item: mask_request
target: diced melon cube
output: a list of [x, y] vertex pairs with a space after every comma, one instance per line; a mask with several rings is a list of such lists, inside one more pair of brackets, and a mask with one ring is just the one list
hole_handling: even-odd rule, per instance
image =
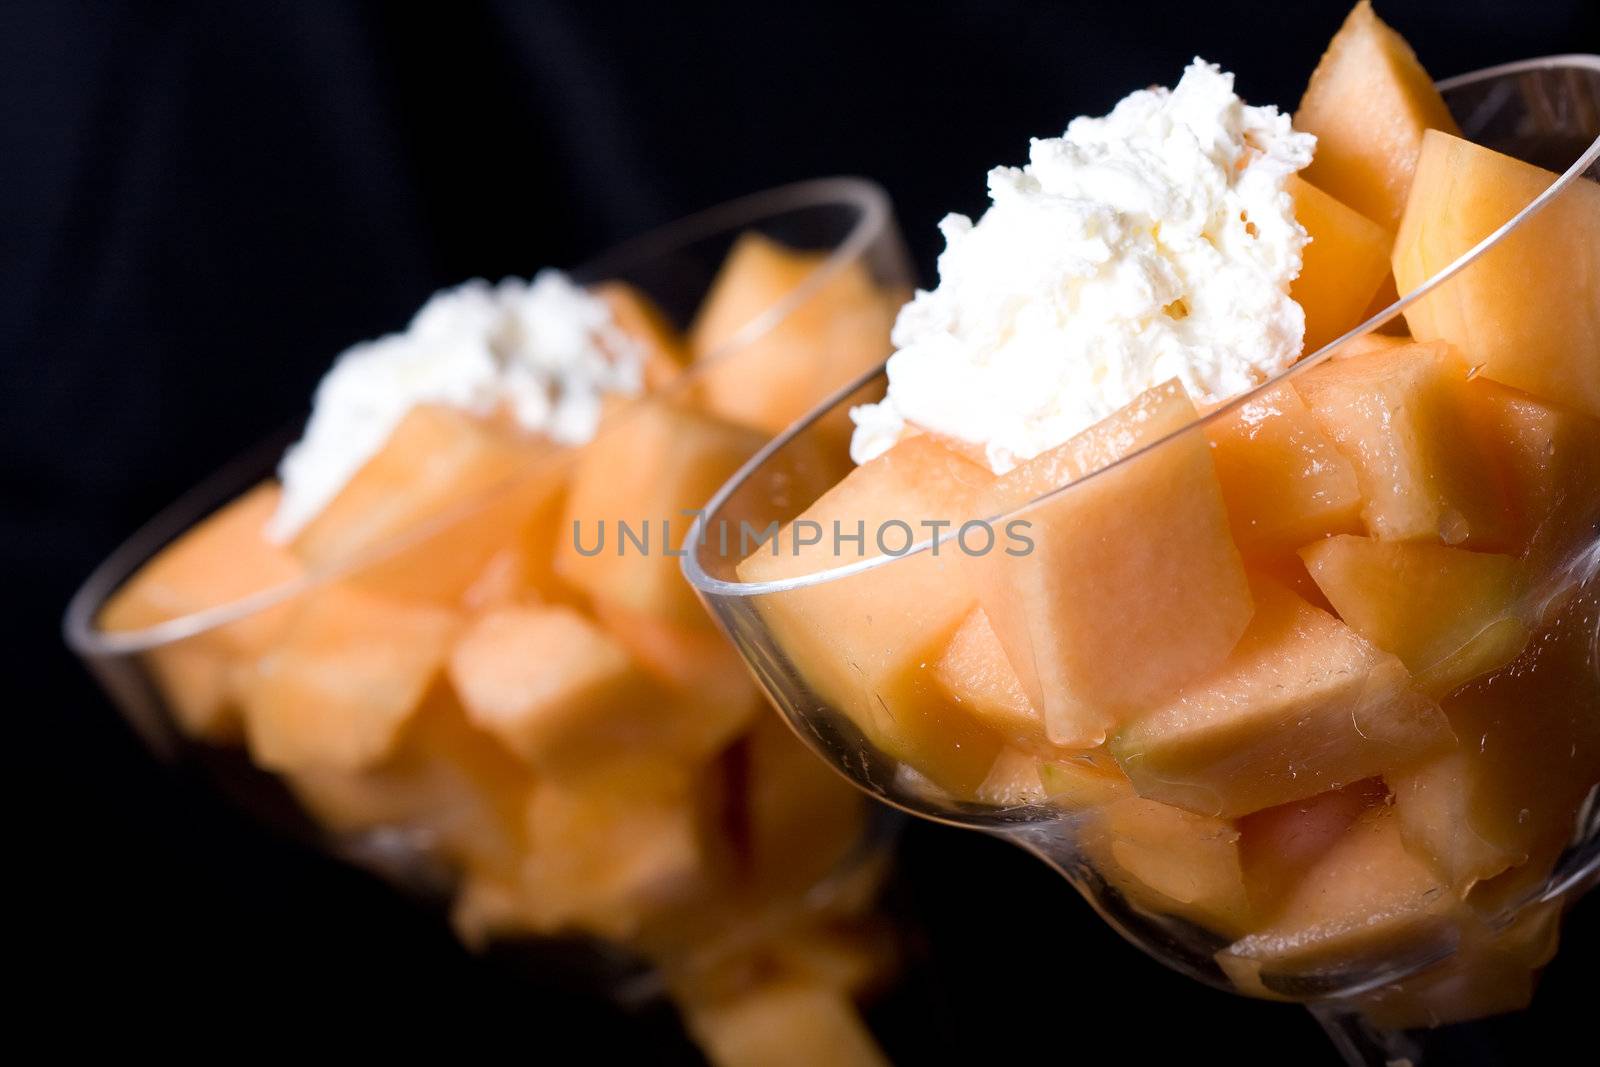
[[1402, 845], [1394, 811], [1383, 804], [1367, 809], [1302, 876], [1270, 923], [1235, 942], [1217, 956], [1220, 966], [1242, 989], [1262, 995], [1310, 996], [1364, 977], [1376, 963], [1400, 965], [1409, 957], [1423, 963], [1452, 948], [1458, 940], [1451, 914], [1453, 898], [1428, 868], [1410, 856]]
[[1382, 781], [1374, 777], [1299, 801], [1254, 812], [1238, 820], [1240, 860], [1247, 889], [1258, 918], [1270, 918], [1279, 912], [1303, 879], [1368, 809], [1387, 800], [1387, 792]]
[[1294, 201], [1295, 219], [1307, 230], [1310, 240], [1303, 252], [1303, 268], [1290, 287], [1290, 295], [1305, 311], [1304, 351], [1311, 354], [1366, 319], [1366, 311], [1389, 273], [1393, 233], [1300, 177], [1290, 177], [1287, 187]]
[[834, 869], [862, 841], [867, 815], [866, 799], [847, 780], [803, 744], [776, 715], [766, 714], [756, 721], [743, 746], [743, 795], [744, 835], [752, 881], [769, 892], [784, 890], [803, 892]]
[[1456, 125], [1432, 81], [1405, 40], [1376, 16], [1368, 0], [1360, 0], [1330, 43], [1311, 78], [1294, 119], [1295, 128], [1316, 135], [1318, 142], [1313, 160], [1303, 177], [1379, 224], [1397, 226], [1410, 189], [1425, 129], [1457, 131]]
[[1406, 347], [1417, 342], [1408, 334], [1400, 333], [1381, 332], [1376, 330], [1363, 333], [1347, 342], [1334, 352], [1330, 358], [1336, 360], [1356, 357], [1379, 351], [1383, 351]]
[[886, 1059], [846, 996], [825, 986], [795, 983], [765, 984], [734, 998], [687, 1004], [686, 1025], [714, 1067], [811, 1067], [823, 1063], [833, 1067], [889, 1067]]
[[860, 261], [826, 266], [827, 254], [793, 251], [757, 233], [748, 231], [733, 246], [691, 328], [690, 342], [699, 366], [698, 392], [712, 413], [771, 434], [781, 431], [825, 397], [886, 358], [890, 353], [889, 332], [903, 295], [880, 290]]
[[1419, 344], [1325, 362], [1294, 379], [1294, 385], [1328, 435], [1353, 464], [1364, 499], [1362, 516], [1369, 533], [1383, 540], [1434, 540], [1486, 549], [1503, 548], [1514, 536], [1512, 519], [1485, 452], [1472, 430], [1465, 392], [1470, 372], [1458, 354], [1442, 344]]
[[999, 479], [982, 497], [978, 514], [1002, 516], [1067, 483], [1082, 482], [1008, 521], [1025, 523], [1032, 551], [1014, 550], [1001, 540], [993, 551], [969, 557], [980, 601], [1032, 705], [1042, 711], [1049, 741], [1068, 747], [1094, 747], [1120, 721], [1221, 662], [1244, 629], [1253, 610], [1243, 564], [1232, 539], [1216, 471], [1204, 433], [1196, 427], [1138, 456], [1132, 454], [1194, 423], [1197, 413], [1180, 383], [1172, 381], [1144, 393], [1124, 409]]
[[166, 708], [185, 737], [211, 744], [235, 744], [241, 739], [243, 728], [239, 705], [243, 688], [251, 673], [252, 662], [216, 649], [203, 634], [171, 644], [155, 647], [141, 654], [140, 659], [150, 673]]
[[659, 400], [642, 402], [609, 426], [581, 452], [570, 486], [555, 562], [560, 577], [600, 601], [682, 624], [703, 623], [706, 614], [682, 576], [679, 561], [695, 512], [765, 441], [760, 433]]
[[[851, 719], [872, 743], [952, 792], [967, 795], [981, 783], [999, 747], [999, 739], [938, 693], [931, 670], [949, 639], [975, 603], [953, 544], [948, 543], [845, 578], [762, 596], [757, 604], [788, 660], [819, 698]], [[961, 523], [977, 514], [977, 495], [994, 476], [923, 435], [909, 438], [851, 473], [737, 567], [745, 582], [770, 581], [812, 573], [901, 549], [908, 536], [896, 523], [908, 525], [913, 541], [930, 535], [921, 522]], [[845, 538], [861, 533], [861, 542], [835, 540], [835, 523]]]
[[1235, 542], [1247, 556], [1281, 556], [1320, 536], [1359, 530], [1362, 499], [1353, 465], [1337, 448], [1293, 388], [1284, 384], [1217, 415], [1207, 421], [1206, 431]]
[[[1600, 182], [1581, 177], [1559, 197], [1504, 238], [1471, 265], [1406, 310], [1406, 320], [1418, 340], [1442, 340], [1458, 346], [1489, 378], [1600, 418], [1600, 298], [1595, 290], [1600, 273]], [[1395, 242], [1394, 269], [1399, 286], [1409, 292], [1502, 225], [1555, 182], [1557, 174], [1436, 130], [1424, 137], [1414, 190]]]
[[322, 769], [353, 771], [376, 765], [391, 753], [404, 726], [416, 712], [439, 673], [460, 622], [456, 612], [379, 596], [341, 583], [305, 595], [280, 641], [259, 660], [244, 693], [243, 711], [251, 755], [262, 767], [283, 771]]
[[352, 573], [350, 580], [380, 594], [452, 603], [458, 599], [497, 551], [516, 542], [522, 529], [559, 488], [558, 480], [547, 468], [556, 450], [547, 443], [520, 439], [484, 419], [447, 407], [425, 405], [411, 409], [384, 445], [293, 540], [293, 551], [312, 568], [348, 562], [366, 552], [392, 552]]
[[1529, 863], [1531, 880], [1543, 878], [1555, 856], [1572, 838], [1579, 808], [1600, 779], [1600, 680], [1591, 659], [1597, 601], [1593, 591], [1576, 597], [1509, 668], [1464, 687], [1447, 698], [1443, 708], [1462, 743], [1459, 749], [1391, 781], [1406, 843], [1458, 892], [1466, 892], [1477, 881], [1494, 877], [1513, 865]]
[[1110, 750], [1141, 795], [1210, 815], [1232, 817], [1305, 798], [1371, 776], [1419, 762], [1451, 745], [1454, 736], [1435, 702], [1411, 690], [1409, 673], [1397, 658], [1372, 646], [1347, 626], [1280, 587], [1263, 582], [1255, 585], [1256, 615], [1237, 647], [1222, 667], [1182, 689], [1177, 696], [1131, 721], [1112, 738]]
[[1414, 676], [1416, 688], [1439, 697], [1471, 679], [1496, 669], [1514, 659], [1528, 640], [1528, 628], [1518, 613], [1524, 585], [1521, 564], [1510, 556], [1469, 551], [1437, 545], [1378, 541], [1364, 537], [1340, 536], [1309, 544], [1300, 552], [1316, 582], [1343, 621], [1375, 646], [1397, 656]]
[[687, 367], [690, 359], [685, 339], [660, 308], [645, 294], [637, 288], [621, 280], [610, 280], [594, 286], [592, 292], [606, 303], [616, 324], [638, 348], [643, 364], [643, 378], [646, 389], [652, 392], [660, 390], [677, 380]]
[[1030, 702], [983, 610], [975, 606], [954, 633], [943, 653], [933, 667], [933, 678], [942, 693], [951, 701], [1013, 744], [1036, 748], [1045, 744], [1043, 716]]
[[1000, 751], [976, 797], [979, 802], [1002, 808], [1046, 804], [1070, 812], [1086, 811], [1135, 795], [1131, 785], [1112, 759], [1102, 751], [1094, 750], [1049, 758], [1008, 746]]
[[1237, 831], [1227, 822], [1149, 800], [1135, 797], [1114, 801], [1089, 817], [1080, 842], [1103, 877], [1133, 902], [1155, 913], [1181, 916], [1225, 936], [1236, 936], [1251, 926], [1251, 910], [1240, 866]]
[[472, 721], [537, 768], [548, 773], [565, 776], [580, 775], [597, 764], [662, 741], [670, 731], [668, 699], [657, 683], [638, 667], [623, 648], [575, 610], [564, 606], [511, 607], [490, 611], [475, 620], [449, 653], [449, 676]]

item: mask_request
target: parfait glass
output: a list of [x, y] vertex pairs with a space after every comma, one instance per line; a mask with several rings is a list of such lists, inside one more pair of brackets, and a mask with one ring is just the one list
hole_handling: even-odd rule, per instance
[[[468, 941], [486, 941], [634, 1006], [688, 983], [766, 938], [835, 916], [864, 923], [885, 870], [895, 822], [841, 785], [822, 798], [854, 835], [812, 855], [789, 857], [785, 877], [748, 879], [724, 869], [675, 896], [645, 928], [609, 931], [579, 920], [569, 934], [499, 915], [492, 900], [461, 924], [462, 860], [478, 862], [499, 821], [515, 821], [526, 783], [484, 737], [442, 727], [449, 773], [394, 766], [396, 758], [344, 783], [376, 787], [388, 809], [374, 816], [367, 798], [360, 817], [336, 820], [311, 813], [300, 791], [253, 760], [237, 716], [211, 707], [213, 660], [231, 637], [272, 627], [332, 591], [378, 580], [448, 571], [466, 546], [527, 536], [512, 520], [531, 488], [566, 478], [583, 450], [547, 449], [473, 498], [408, 528], [370, 549], [209, 608], [134, 629], [104, 629], [103, 612], [120, 588], [175, 541], [273, 476], [284, 449], [298, 434], [298, 423], [223, 467], [131, 536], [89, 576], [65, 610], [64, 637], [156, 758], [201, 779], [276, 829], [375, 872], [431, 908], [458, 904], [451, 916]], [[568, 272], [582, 286], [623, 281], [650, 299], [675, 327], [686, 330], [735, 243], [754, 233], [811, 256], [812, 266], [775, 300], [725, 332], [728, 339], [661, 386], [607, 414], [595, 444], [663, 406], [694, 403], [709, 370], [759, 377], [769, 361], [794, 356], [796, 334], [821, 329], [853, 343], [855, 367], [816, 374], [793, 398], [804, 410], [886, 355], [891, 310], [910, 293], [911, 270], [887, 195], [868, 180], [840, 177], [795, 183], [730, 201], [619, 245]], [[866, 280], [885, 313], [845, 323], [829, 321], [829, 287], [846, 275]], [[716, 779], [717, 803], [744, 804], [733, 792], [762, 788], [758, 770], [742, 765], [731, 775], [726, 754], [711, 753], [699, 774]], [[387, 630], [339, 636], [401, 672], [405, 651], [385, 647]], [[686, 644], [701, 662], [724, 647], [704, 619], [705, 641]], [[731, 651], [721, 676], [736, 691], [749, 683]], [[715, 669], [693, 675], [693, 684], [725, 692]], [[779, 729], [780, 744], [794, 748], [803, 771], [811, 759]], [[722, 863], [727, 841], [704, 845]], [[384, 679], [365, 676], [360, 685], [381, 686]]]
[[[1439, 83], [1466, 139], [1560, 175], [1503, 200], [1462, 245], [1408, 268], [1404, 295], [1256, 390], [997, 514], [901, 514], [910, 504], [854, 496], [813, 513], [845, 519], [845, 538], [818, 522], [803, 543], [828, 545], [770, 578], [740, 565], [762, 553], [800, 558], [800, 524], [768, 537], [814, 504], [790, 491], [839, 446], [829, 430], [851, 407], [883, 397], [885, 372], [864, 376], [755, 456], [710, 502], [684, 569], [795, 733], [864, 792], [913, 815], [1006, 838], [1051, 864], [1124, 937], [1163, 963], [1220, 989], [1308, 1004], [1350, 1063], [1416, 1062], [1444, 1025], [1516, 1009], [1554, 948], [1561, 910], [1595, 883], [1600, 864], [1600, 497], [1594, 247], [1570, 235], [1600, 233], [1600, 56], [1560, 56], [1508, 64]], [[944, 589], [964, 582], [979, 604], [1036, 604], [1042, 582], [1058, 582], [1080, 599], [1050, 614], [1003, 606], [1036, 660], [1071, 664], [1048, 676], [1129, 686], [1228, 609], [1186, 593], [1203, 564], [1187, 522], [1158, 501], [1184, 492], [1183, 456], [1263, 414], [1280, 415], [1286, 389], [1305, 397], [1318, 376], [1444, 321], [1475, 321], [1476, 338], [1505, 327], [1545, 333], [1560, 386], [1538, 416], [1584, 428], [1566, 442], [1481, 414], [1527, 398], [1494, 379], [1503, 364], [1464, 366], [1436, 423], [1420, 393], [1371, 394], [1334, 418], [1368, 419], [1438, 457], [1420, 467], [1426, 480], [1453, 464], [1463, 486], [1526, 494], [1502, 460], [1443, 455], [1468, 437], [1492, 451], [1526, 445], [1552, 507], [1498, 503], [1539, 528], [1496, 544], [1494, 512], [1480, 512], [1472, 535], [1448, 505], [1437, 513], [1439, 541], [1463, 550], [1499, 549], [1508, 576], [1498, 613], [1461, 636], [1411, 683], [1428, 691], [1397, 724], [1372, 715], [1376, 669], [1328, 662], [1269, 667], [1263, 687], [1292, 688], [1333, 671], [1365, 676], [1365, 683], [1322, 706], [1334, 729], [1313, 742], [1318, 716], [1291, 700], [1260, 733], [1187, 733], [1214, 702], [1255, 699], [1234, 676], [1123, 708], [1124, 720], [1161, 727], [1112, 729], [1105, 747], [1073, 749], [1003, 716], [975, 712], [996, 691], [969, 641], [961, 659], [947, 619], [938, 643], [914, 646]], [[1370, 825], [1401, 822], [1405, 832], [1356, 846], [1357, 856], [1289, 904], [1280, 878], [1318, 868], [1273, 860], [1327, 845], [1343, 803], [1378, 805]], [[1402, 568], [1377, 594], [1400, 618], [1467, 619], [1473, 603], [1439, 596]], [[1444, 711], [1460, 749], [1419, 771], [1400, 769], [1415, 724]], [[1331, 612], [1303, 556], [1253, 557], [1245, 565]], [[1047, 562], [996, 559], [1015, 520], [1028, 521]], [[1323, 763], [1340, 729], [1371, 750], [1359, 774]], [[1234, 473], [1270, 467], [1271, 435], [1244, 434]], [[1573, 306], [1545, 306], [1559, 288], [1529, 280], [1586, 274]], [[1511, 827], [1498, 861], [1469, 869], [1495, 827]], [[1238, 502], [1265, 526], [1279, 520], [1271, 497]], [[864, 512], [888, 537], [857, 539], [849, 521]], [[954, 689], [942, 671], [953, 663], [974, 685]], [[1119, 628], [1118, 613], [1137, 615], [1150, 629]], [[962, 541], [963, 518], [988, 530]], [[993, 592], [1015, 581], [1011, 602]]]

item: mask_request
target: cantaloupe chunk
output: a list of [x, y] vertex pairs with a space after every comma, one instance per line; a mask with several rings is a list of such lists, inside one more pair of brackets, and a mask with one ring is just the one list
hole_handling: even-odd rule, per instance
[[1098, 471], [1194, 423], [1196, 412], [1180, 383], [1172, 381], [1145, 392], [1118, 413], [999, 479], [980, 501], [982, 515], [1004, 515], [1065, 484], [1083, 481], [1017, 517], [1027, 524], [1033, 550], [1014, 555], [1004, 540], [993, 551], [969, 557], [980, 602], [1032, 705], [1042, 711], [1049, 741], [1068, 747], [1093, 747], [1120, 721], [1221, 662], [1250, 619], [1251, 600], [1241, 558], [1235, 546], [1206, 437], [1197, 427], [1110, 470]]
[[[843, 579], [762, 596], [757, 604], [786, 656], [818, 698], [850, 718], [872, 743], [953, 793], [968, 795], [982, 782], [1001, 744], [997, 737], [937, 691], [930, 668], [975, 603], [954, 544], [945, 543], [936, 556], [931, 549]], [[809, 574], [900, 549], [907, 538], [895, 523], [906, 524], [917, 541], [930, 534], [918, 524], [932, 522], [960, 523], [977, 514], [977, 496], [994, 478], [989, 472], [919, 434], [856, 469], [737, 567], [742, 582], [769, 581]], [[833, 538], [836, 521], [844, 536], [863, 533], [862, 544]]]
[[1416, 342], [1409, 334], [1369, 331], [1350, 340], [1340, 347], [1330, 358], [1336, 360], [1355, 357], [1378, 351], [1382, 351], [1406, 347]]
[[1454, 899], [1427, 867], [1416, 860], [1403, 848], [1393, 810], [1380, 804], [1365, 811], [1304, 874], [1272, 922], [1233, 943], [1216, 957], [1223, 970], [1244, 990], [1260, 995], [1311, 996], [1366, 976], [1377, 963], [1400, 965], [1409, 958], [1422, 963], [1448, 952], [1459, 940], [1451, 914]]
[[377, 765], [393, 751], [400, 734], [442, 669], [451, 642], [461, 623], [457, 612], [388, 598], [338, 583], [305, 595], [278, 643], [259, 660], [244, 694], [243, 711], [251, 755], [262, 767], [284, 771], [323, 769], [353, 771]]
[[1571, 839], [1579, 806], [1600, 778], [1600, 680], [1590, 659], [1598, 601], [1593, 591], [1577, 596], [1510, 667], [1453, 693], [1444, 703], [1445, 712], [1463, 743], [1459, 749], [1391, 781], [1406, 844], [1458, 892], [1465, 893], [1479, 880], [1492, 878], [1516, 864], [1532, 864], [1531, 880], [1541, 879], [1556, 855]]
[[1374, 647], [1342, 623], [1280, 587], [1263, 582], [1255, 585], [1256, 616], [1226, 663], [1122, 728], [1110, 741], [1110, 750], [1141, 795], [1205, 814], [1232, 817], [1309, 797], [1392, 769], [1419, 763], [1452, 744], [1453, 736], [1436, 703], [1411, 689], [1409, 673], [1397, 658]]
[[355, 772], [314, 768], [285, 776], [292, 790], [313, 817], [332, 833], [347, 836], [386, 828], [412, 837], [419, 848], [437, 851], [447, 861], [485, 876], [515, 877], [525, 847], [525, 815], [533, 784], [527, 767], [486, 734], [470, 724], [449, 686], [437, 683], [404, 731], [393, 755], [376, 766]]
[[1372, 351], [1363, 355], [1325, 362], [1294, 379], [1293, 383], [1325, 431], [1354, 466], [1364, 500], [1362, 516], [1368, 532], [1383, 540], [1431, 540], [1489, 550], [1505, 547], [1514, 537], [1514, 522], [1497, 481], [1492, 477], [1488, 456], [1473, 432], [1464, 392], [1470, 370], [1460, 356], [1445, 345], [1435, 343]]
[[696, 510], [765, 442], [760, 433], [660, 400], [639, 404], [601, 432], [582, 452], [572, 476], [556, 558], [557, 574], [597, 600], [683, 624], [706, 624], [706, 614], [680, 572], [679, 558]]
[[1281, 556], [1316, 538], [1334, 533], [1359, 531], [1362, 499], [1353, 465], [1333, 443], [1291, 385], [1281, 385], [1207, 420], [1206, 431], [1235, 542], [1247, 556]]
[[1468, 385], [1468, 402], [1477, 427], [1518, 520], [1518, 546], [1522, 548], [1530, 581], [1537, 586], [1563, 580], [1559, 577], [1578, 552], [1600, 541], [1600, 420], [1480, 377]]
[[1047, 804], [1069, 814], [1088, 811], [1135, 795], [1132, 786], [1111, 757], [1101, 750], [1092, 750], [1070, 755], [1058, 753], [1054, 758], [1042, 757], [1033, 752], [1006, 746], [996, 757], [976, 796], [978, 802], [1002, 808]]
[[1368, 808], [1384, 802], [1388, 793], [1381, 779], [1371, 778], [1302, 800], [1254, 812], [1238, 820], [1240, 862], [1247, 891], [1258, 919], [1270, 919], [1286, 904], [1295, 888]]
[[[298, 559], [265, 536], [265, 524], [277, 508], [282, 491], [274, 481], [254, 488], [205, 519], [151, 559], [108, 599], [95, 623], [106, 632], [129, 632], [217, 607], [293, 582], [304, 573]], [[237, 675], [280, 635], [292, 609], [283, 602], [253, 612], [240, 619], [146, 653], [144, 657], [179, 725], [188, 735], [213, 742], [233, 741], [239, 734]]]
[[743, 799], [744, 836], [750, 880], [767, 892], [804, 891], [836, 868], [853, 849], [861, 845], [868, 813], [864, 796], [841, 775], [804, 746], [777, 716], [765, 713], [749, 731], [742, 750], [745, 787]]
[[1318, 140], [1313, 161], [1303, 173], [1306, 179], [1369, 218], [1392, 229], [1399, 222], [1412, 182], [1425, 129], [1460, 132], [1437, 90], [1405, 40], [1376, 16], [1368, 0], [1359, 0], [1331, 42], [1311, 78], [1294, 119], [1295, 128], [1316, 135]]
[[363, 587], [390, 596], [454, 603], [498, 550], [517, 541], [519, 530], [560, 487], [549, 466], [556, 452], [553, 445], [515, 435], [478, 416], [447, 407], [426, 405], [411, 409], [384, 445], [294, 539], [292, 549], [309, 567], [320, 568], [350, 561], [367, 552], [389, 550], [390, 554], [352, 573], [351, 579]]
[[1047, 745], [1042, 715], [1030, 702], [983, 610], [975, 606], [953, 634], [948, 645], [933, 667], [933, 678], [940, 691], [952, 702], [1013, 744], [1034, 748]]
[[579, 776], [605, 761], [665, 742], [673, 732], [668, 695], [605, 632], [573, 609], [561, 606], [512, 607], [491, 611], [475, 620], [449, 653], [449, 676], [471, 720], [539, 770], [562, 777]]
[[1181, 916], [1225, 936], [1237, 936], [1252, 926], [1252, 914], [1241, 871], [1238, 848], [1239, 834], [1230, 823], [1149, 800], [1135, 797], [1115, 801], [1092, 814], [1079, 841], [1101, 875], [1133, 902], [1155, 913]]
[[[1600, 305], [1595, 279], [1600, 277], [1600, 182], [1583, 177], [1470, 266], [1407, 309], [1404, 317], [1418, 340], [1444, 340], [1457, 346], [1492, 379], [1600, 418]], [[1396, 238], [1393, 269], [1399, 286], [1408, 293], [1503, 224], [1556, 181], [1556, 174], [1444, 133], [1432, 131], [1423, 139], [1414, 192]]]
[[606, 303], [616, 324], [638, 348], [642, 359], [643, 379], [646, 389], [651, 392], [659, 391], [677, 380], [689, 365], [690, 357], [685, 339], [658, 306], [638, 288], [619, 280], [608, 280], [592, 287], [592, 292]]
[[1364, 320], [1365, 313], [1389, 272], [1393, 233], [1297, 175], [1291, 177], [1286, 186], [1294, 202], [1295, 219], [1307, 230], [1310, 240], [1304, 250], [1301, 272], [1291, 285], [1290, 294], [1305, 312], [1304, 352], [1313, 353]]
[[1375, 646], [1397, 656], [1414, 675], [1416, 688], [1438, 697], [1513, 660], [1528, 641], [1529, 629], [1521, 614], [1520, 600], [1525, 586], [1521, 564], [1513, 557], [1418, 543], [1384, 542], [1362, 537], [1340, 536], [1312, 543], [1300, 552], [1315, 580], [1343, 621]]
[[[840, 388], [888, 356], [890, 327], [904, 295], [880, 290], [860, 261], [826, 266], [825, 253], [796, 252], [752, 231], [741, 236], [730, 252], [691, 326], [690, 345], [700, 365], [698, 391], [710, 412], [773, 435], [785, 428], [835, 389]], [[799, 301], [785, 311], [785, 302]]]
[[888, 1062], [848, 999], [838, 991], [819, 985], [788, 982], [760, 986], [734, 998], [688, 1004], [684, 1020], [713, 1067], [812, 1067], [820, 1063], [836, 1067], [888, 1067]]

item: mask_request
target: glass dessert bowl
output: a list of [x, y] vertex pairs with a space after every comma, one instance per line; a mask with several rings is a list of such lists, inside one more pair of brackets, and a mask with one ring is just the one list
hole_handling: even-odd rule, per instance
[[[894, 362], [844, 391], [749, 462], [708, 506], [683, 567], [790, 725], [815, 751], [867, 793], [916, 815], [1004, 836], [1052, 864], [1128, 939], [1185, 974], [1248, 995], [1310, 1003], [1353, 1061], [1416, 1057], [1416, 1030], [1521, 1008], [1555, 948], [1561, 910], [1600, 873], [1600, 293], [1600, 57], [1574, 56], [1518, 62], [1438, 84], [1460, 134], [1419, 128], [1394, 232], [1308, 183], [1348, 181], [1337, 129], [1319, 129], [1327, 155], [1287, 188], [1312, 241], [1290, 293], [1306, 312], [1304, 356], [1239, 397], [1198, 406], [1178, 379], [1155, 385], [1066, 442], [996, 473], [980, 443], [910, 425], [822, 496], [797, 500], [791, 489], [834, 447], [829, 427], [853, 411], [863, 429], [893, 381]], [[1361, 6], [1323, 62], [1338, 77], [1341, 51], [1371, 60]]]
[[676, 553], [697, 505], [777, 430], [885, 356], [893, 309], [908, 293], [909, 267], [884, 193], [863, 180], [831, 179], [791, 185], [726, 204], [624, 245], [565, 276], [462, 286], [432, 299], [405, 332], [351, 349], [324, 381], [303, 438], [266, 442], [141, 529], [92, 575], [67, 608], [65, 636], [154, 751], [201, 773], [266, 818], [450, 906], [451, 920], [466, 942], [582, 937], [626, 951], [601, 977], [626, 997], [667, 988], [713, 1055], [756, 1014], [771, 1040], [869, 1042], [851, 1012], [849, 996], [883, 974], [887, 941], [871, 906], [886, 863], [888, 822], [762, 711], [757, 689], [680, 577]]

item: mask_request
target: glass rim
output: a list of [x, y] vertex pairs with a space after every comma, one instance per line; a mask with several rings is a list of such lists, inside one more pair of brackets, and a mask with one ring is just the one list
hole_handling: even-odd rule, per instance
[[[241, 490], [240, 481], [273, 462], [297, 436], [298, 422], [254, 444], [198, 482], [128, 535], [95, 567], [70, 598], [61, 623], [65, 643], [79, 655], [97, 657], [136, 654], [180, 642], [246, 618], [390, 559], [474, 514], [516, 488], [573, 460], [582, 449], [556, 447], [530, 460], [528, 465], [477, 495], [370, 548], [283, 582], [216, 606], [126, 631], [106, 631], [97, 624], [101, 608], [155, 553], [212, 514]], [[709, 366], [730, 359], [778, 325], [851, 264], [860, 261], [893, 224], [892, 200], [880, 185], [862, 176], [834, 176], [792, 182], [724, 201], [610, 246], [567, 270], [580, 284], [597, 284], [632, 266], [724, 233], [734, 235], [748, 227], [793, 211], [829, 206], [852, 208], [857, 214], [848, 231], [794, 289], [737, 330], [727, 341], [691, 365], [665, 389], [629, 398], [628, 409], [647, 397], [672, 396], [692, 387]]]
[[[1391, 322], [1420, 299], [1456, 276], [1572, 186], [1600, 157], [1600, 138], [1598, 134], [1549, 187], [1443, 268], [1381, 310], [1253, 388], [1216, 406], [1179, 428], [1097, 470], [996, 515], [970, 517], [969, 522], [985, 522], [992, 527], [1033, 510], [1184, 435], [1196, 432], [1285, 385], [1296, 376], [1327, 360], [1342, 346]], [[697, 591], [708, 597], [756, 597], [792, 591], [841, 581], [959, 540], [960, 527], [914, 542], [897, 555], [885, 553], [786, 578], [750, 582], [717, 578], [706, 571], [699, 550], [709, 542], [705, 530], [718, 519], [729, 500], [773, 456], [872, 381], [886, 375], [886, 361], [828, 397], [751, 457], [718, 491], [696, 517], [684, 544], [691, 546], [679, 562], [684, 576]], [[1480, 69], [1435, 82], [1442, 93], [1530, 71], [1570, 69], [1600, 73], [1600, 54], [1571, 53], [1526, 59]]]

